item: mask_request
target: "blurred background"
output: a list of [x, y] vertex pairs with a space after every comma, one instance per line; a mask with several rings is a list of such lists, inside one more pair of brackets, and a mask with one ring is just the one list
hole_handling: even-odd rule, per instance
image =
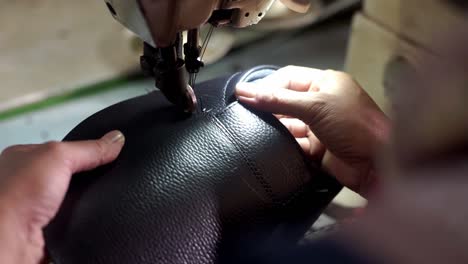
[[[11, 144], [38, 143], [51, 140], [61, 140], [71, 129], [88, 116], [110, 105], [154, 90], [154, 81], [143, 77], [140, 70], [139, 58], [142, 54], [142, 43], [139, 39], [113, 19], [104, 1], [94, 0], [73, 1], [69, 0], [14, 1], [10, 0], [0, 0], [0, 94], [0, 151]], [[349, 0], [319, 1], [314, 0], [308, 13], [300, 14], [292, 12], [278, 1], [260, 24], [246, 29], [216, 28], [211, 36], [204, 58], [207, 65], [198, 76], [197, 82], [229, 74], [261, 64], [287, 65], [294, 64], [325, 68], [343, 68], [350, 27], [351, 10], [355, 10], [359, 1]], [[202, 37], [207, 34], [207, 27], [202, 32]]]
[[[9, 145], [33, 143], [62, 139], [72, 128], [92, 114], [115, 103], [150, 92], [154, 89], [154, 80], [144, 78], [138, 65], [143, 43], [113, 19], [103, 0], [44, 0], [38, 1], [16, 0], [0, 0], [0, 151]], [[391, 97], [405, 92], [398, 90], [404, 72], [417, 67], [422, 56], [438, 56], [437, 49], [432, 45], [435, 33], [447, 31], [467, 18], [462, 7], [466, 6], [462, 0], [459, 7], [455, 7], [442, 0], [311, 0], [312, 6], [306, 14], [293, 13], [278, 1], [263, 20], [258, 25], [243, 29], [216, 28], [211, 38], [204, 58], [207, 64], [198, 76], [197, 82], [229, 74], [261, 64], [284, 66], [292, 64], [327, 69], [345, 70], [354, 76], [388, 114], [392, 112]], [[360, 206], [364, 202], [348, 192], [341, 196], [340, 203], [348, 207]], [[337, 208], [337, 214], [343, 215], [347, 213]], [[208, 33], [204, 28], [202, 36]]]

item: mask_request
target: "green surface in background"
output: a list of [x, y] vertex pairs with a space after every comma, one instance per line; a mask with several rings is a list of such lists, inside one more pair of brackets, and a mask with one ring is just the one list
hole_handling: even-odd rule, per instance
[[113, 80], [106, 81], [92, 85], [79, 88], [70, 92], [48, 98], [44, 100], [37, 102], [14, 108], [1, 112], [0, 113], [0, 122], [10, 118], [27, 113], [36, 111], [50, 107], [65, 103], [69, 101], [93, 95], [114, 89], [127, 83], [137, 78], [133, 77], [121, 77]]

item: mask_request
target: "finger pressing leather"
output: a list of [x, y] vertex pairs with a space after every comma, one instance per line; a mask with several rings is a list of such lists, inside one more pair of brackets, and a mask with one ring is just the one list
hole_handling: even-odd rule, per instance
[[257, 87], [254, 85], [249, 84], [247, 85], [239, 85], [237, 88], [237, 93], [239, 101], [263, 111], [296, 117], [308, 123], [311, 116], [310, 110], [314, 108], [313, 105], [317, 103], [317, 93], [305, 92], [300, 92], [278, 88], [267, 89], [262, 87]]
[[271, 79], [271, 84], [280, 87], [291, 90], [303, 92], [310, 91], [311, 87], [315, 87], [317, 82], [323, 77], [323, 71], [318, 69], [310, 68], [295, 66], [288, 66], [279, 70], [273, 74], [264, 79], [268, 80]]
[[125, 139], [122, 133], [118, 131], [112, 131], [100, 139], [96, 140], [69, 142], [63, 143], [63, 150], [62, 152], [69, 168], [73, 173], [93, 169], [97, 167], [111, 162], [117, 158], [124, 144]]

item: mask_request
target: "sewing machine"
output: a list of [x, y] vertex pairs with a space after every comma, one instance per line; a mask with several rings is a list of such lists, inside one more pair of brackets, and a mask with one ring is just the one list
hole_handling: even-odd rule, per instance
[[[145, 44], [140, 63], [144, 73], [154, 78], [156, 82], [156, 86], [165, 96], [171, 102], [187, 112], [193, 112], [197, 103], [193, 88], [196, 79], [196, 75], [204, 65], [201, 58], [202, 50], [200, 43], [200, 27], [208, 22], [215, 27], [226, 26], [241, 28], [258, 23], [276, 0], [130, 0], [105, 0], [107, 6], [113, 17], [143, 40]], [[287, 7], [297, 12], [306, 12], [310, 5], [310, 0], [279, 0]], [[183, 31], [187, 31], [187, 39], [186, 44], [182, 35]]]

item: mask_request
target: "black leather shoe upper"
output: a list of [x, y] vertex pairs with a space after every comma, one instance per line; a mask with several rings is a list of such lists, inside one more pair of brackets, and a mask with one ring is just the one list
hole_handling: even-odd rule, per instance
[[110, 107], [94, 115], [75, 128], [64, 140], [75, 140], [98, 138], [109, 130], [119, 129], [126, 135], [126, 144], [119, 158], [110, 165], [74, 176], [67, 196], [57, 216], [45, 230], [46, 246], [55, 264], [90, 263], [223, 263], [240, 261], [254, 255], [272, 240], [278, 239], [296, 242], [341, 188], [336, 182], [308, 163], [295, 140], [273, 115], [248, 109], [235, 101], [234, 88], [239, 81], [251, 81], [266, 76], [275, 69], [270, 67], [259, 67], [248, 72], [199, 84], [196, 89], [200, 110], [192, 116], [179, 112], [157, 92], [129, 100]]

